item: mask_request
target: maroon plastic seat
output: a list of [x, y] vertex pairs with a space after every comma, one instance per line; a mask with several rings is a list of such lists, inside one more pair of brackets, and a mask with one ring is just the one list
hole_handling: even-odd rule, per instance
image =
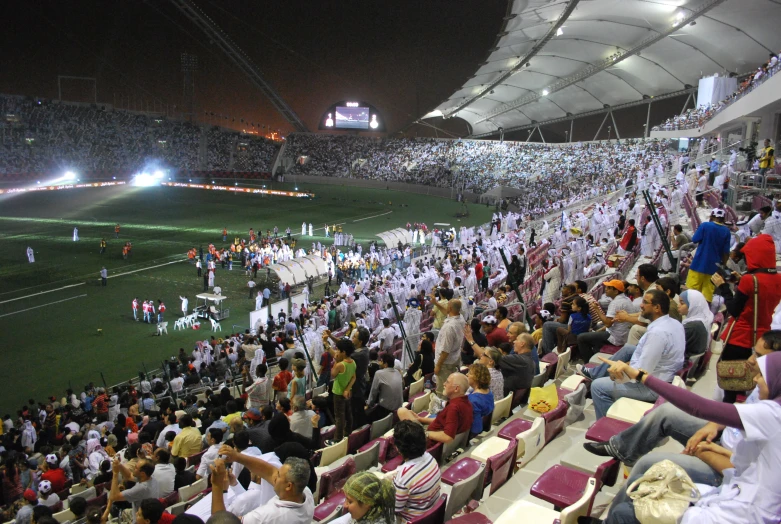
[[[488, 458], [486, 462], [484, 482], [483, 487], [491, 483], [491, 494], [501, 487], [512, 475], [518, 443], [516, 439], [512, 438], [506, 449]], [[483, 462], [467, 457], [461, 459], [445, 470], [441, 475], [441, 481], [449, 485], [453, 485], [470, 477], [476, 473]]]
[[595, 422], [587, 431], [585, 437], [588, 440], [599, 442], [607, 442], [613, 436], [631, 427], [634, 424], [608, 417], [603, 417]]
[[178, 490], [175, 490], [167, 496], [159, 499], [162, 503], [165, 508], [169, 507], [179, 502], [179, 494]]
[[445, 495], [441, 495], [438, 501], [425, 513], [409, 520], [407, 524], [441, 524], [444, 520], [447, 496]]
[[541, 415], [545, 421], [545, 442], [548, 443], [561, 432], [566, 421], [565, 418], [569, 406], [566, 401], [560, 400], [558, 406], [547, 413]]
[[[558, 511], [575, 503], [581, 498], [586, 489], [590, 477], [587, 473], [557, 464], [543, 473], [531, 487], [530, 493], [534, 496], [554, 505]], [[619, 470], [620, 462], [615, 459], [610, 459], [598, 467], [595, 473], [596, 485], [594, 497], [590, 500], [586, 514], [591, 512], [594, 498], [604, 484], [611, 486], [615, 483]]]
[[368, 450], [373, 446], [375, 442], [379, 442], [379, 454], [378, 461], [383, 464], [386, 460], [386, 456], [388, 448], [389, 440], [383, 437], [380, 437], [371, 441], [370, 441], [358, 449], [359, 454]]
[[313, 519], [318, 522], [326, 519], [334, 514], [340, 506], [344, 504], [345, 497], [343, 492], [341, 491], [348, 478], [355, 473], [355, 462], [351, 459], [347, 459], [344, 463], [337, 467], [322, 474], [320, 478], [320, 497], [325, 499], [322, 503], [318, 504], [315, 509]]
[[519, 389], [514, 391], [513, 396], [511, 402], [511, 410], [514, 409], [524, 403], [524, 400], [528, 400], [529, 393], [529, 389]]
[[108, 492], [104, 491], [102, 495], [95, 497], [86, 501], [88, 507], [101, 507], [107, 504], [108, 500]]
[[547, 370], [548, 377], [552, 377], [555, 376], [555, 372], [558, 362], [558, 356], [553, 352], [547, 354], [540, 358], [540, 362], [544, 362], [548, 364]]
[[437, 462], [441, 466], [443, 462], [443, 452], [444, 444], [440, 442], [431, 447], [426, 450]]
[[324, 448], [326, 440], [333, 440], [335, 435], [335, 426], [328, 429], [323, 428], [320, 432], [320, 439], [319, 448]]
[[678, 371], [675, 374], [683, 380], [685, 381], [687, 377], [688, 373], [689, 373], [693, 366], [692, 362], [687, 360], [684, 364], [682, 368]]
[[507, 440], [511, 440], [517, 437], [518, 434], [528, 430], [532, 427], [532, 422], [519, 418], [509, 422], [502, 428], [498, 434], [499, 437]]
[[611, 355], [613, 355], [619, 351], [622, 347], [623, 346], [618, 346], [610, 344], [604, 344], [599, 350], [600, 353], [605, 353]]
[[367, 424], [362, 427], [351, 432], [348, 438], [348, 449], [347, 454], [350, 455], [354, 454], [370, 440], [370, 435], [371, 425]]
[[206, 450], [203, 451], [198, 453], [187, 458], [187, 466], [195, 466], [196, 470], [199, 465], [202, 457], [205, 454]]
[[453, 519], [448, 520], [445, 524], [493, 524], [493, 522], [484, 515], [480, 513], [476, 512], [465, 514]]

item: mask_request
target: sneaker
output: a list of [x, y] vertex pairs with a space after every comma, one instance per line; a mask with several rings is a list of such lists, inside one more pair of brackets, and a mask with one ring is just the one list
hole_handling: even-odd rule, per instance
[[612, 449], [609, 442], [586, 442], [582, 445], [587, 451], [597, 456], [617, 458], [611, 453]]
[[577, 364], [576, 367], [576, 374], [577, 374], [587, 379], [591, 380], [591, 377], [588, 371], [589, 370], [585, 368], [584, 364]]

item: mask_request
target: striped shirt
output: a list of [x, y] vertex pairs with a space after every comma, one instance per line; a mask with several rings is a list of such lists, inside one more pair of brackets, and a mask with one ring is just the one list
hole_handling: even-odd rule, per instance
[[395, 498], [395, 512], [405, 520], [409, 520], [424, 513], [434, 505], [440, 494], [440, 469], [436, 460], [426, 451], [422, 456], [405, 462], [398, 468], [394, 481], [396, 491]]

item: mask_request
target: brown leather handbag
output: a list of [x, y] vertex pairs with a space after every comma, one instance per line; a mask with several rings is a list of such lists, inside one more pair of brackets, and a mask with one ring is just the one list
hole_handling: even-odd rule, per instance
[[[741, 391], [745, 392], [754, 388], [753, 376], [749, 367], [747, 360], [720, 360], [717, 364], [717, 381], [718, 385], [722, 390], [729, 391]], [[753, 328], [752, 347], [756, 344], [758, 315], [758, 280], [756, 276], [752, 274], [754, 285], [754, 295]], [[732, 331], [738, 319], [734, 318], [731, 324], [724, 343], [725, 347], [728, 344]]]

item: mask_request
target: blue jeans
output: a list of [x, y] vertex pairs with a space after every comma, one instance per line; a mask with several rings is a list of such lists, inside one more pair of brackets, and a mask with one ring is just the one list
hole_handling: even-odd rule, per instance
[[[718, 486], [722, 483], [722, 476], [698, 458], [688, 455], [656, 452], [647, 454], [636, 463], [626, 483], [627, 488], [633, 482], [642, 476], [651, 466], [665, 459], [670, 460], [683, 468], [695, 483]], [[639, 521], [635, 518], [635, 513], [632, 500], [626, 493], [626, 489], [620, 489], [612, 501], [608, 517], [602, 524], [638, 524]]]
[[541, 341], [541, 346], [543, 355], [550, 353], [556, 346], [557, 339], [556, 338], [556, 329], [559, 327], [567, 327], [567, 324], [565, 324], [553, 321], [548, 321], [543, 324], [543, 335]]
[[657, 447], [663, 439], [670, 437], [685, 446], [689, 439], [700, 429], [705, 425], [707, 421], [688, 414], [669, 403], [664, 403], [642, 418], [639, 422], [622, 432], [610, 438], [610, 444], [618, 459], [626, 464], [631, 466], [639, 459]]
[[[604, 417], [612, 404], [619, 398], [625, 397], [646, 402], [655, 402], [659, 396], [641, 383], [631, 382], [620, 384], [613, 381], [607, 374], [608, 364], [602, 364], [589, 373], [594, 379], [591, 386], [591, 393], [597, 419]], [[635, 346], [626, 345], [609, 359], [613, 361], [619, 361], [628, 362], [635, 350]]]
[[[619, 361], [624, 362], [630, 362], [632, 356], [637, 346], [626, 345], [608, 359], [615, 362]], [[589, 370], [588, 375], [594, 380], [605, 377], [608, 377], [608, 371], [609, 366], [606, 364], [601, 364], [596, 367]]]

